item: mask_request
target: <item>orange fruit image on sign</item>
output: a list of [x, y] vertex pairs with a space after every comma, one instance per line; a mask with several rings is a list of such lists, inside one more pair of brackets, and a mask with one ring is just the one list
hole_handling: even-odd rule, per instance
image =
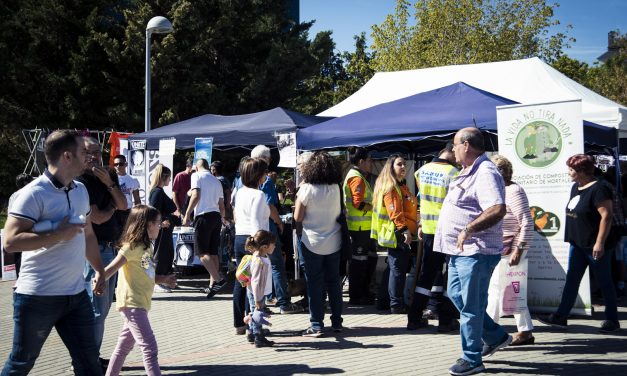
[[560, 228], [560, 221], [558, 217], [553, 213], [546, 211], [540, 207], [536, 206], [532, 206], [530, 209], [532, 218], [534, 222], [534, 230], [544, 237], [549, 237], [554, 235], [558, 233]]

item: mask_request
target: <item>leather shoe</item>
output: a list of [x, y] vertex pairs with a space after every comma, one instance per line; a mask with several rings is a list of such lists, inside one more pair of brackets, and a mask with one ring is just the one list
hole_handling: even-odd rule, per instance
[[519, 332], [515, 334], [514, 333], [513, 339], [510, 345], [511, 346], [530, 345], [535, 343], [535, 337], [533, 336], [531, 331], [522, 331], [524, 332]]

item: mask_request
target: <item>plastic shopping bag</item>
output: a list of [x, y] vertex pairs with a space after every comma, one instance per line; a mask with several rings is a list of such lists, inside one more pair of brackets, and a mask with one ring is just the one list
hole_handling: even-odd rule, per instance
[[520, 261], [518, 265], [514, 266], [509, 266], [507, 262], [501, 262], [499, 265], [499, 290], [501, 295], [499, 300], [501, 305], [500, 310], [501, 316], [511, 315], [515, 313], [521, 313], [527, 306], [527, 290], [528, 268], [528, 259], [524, 256]]

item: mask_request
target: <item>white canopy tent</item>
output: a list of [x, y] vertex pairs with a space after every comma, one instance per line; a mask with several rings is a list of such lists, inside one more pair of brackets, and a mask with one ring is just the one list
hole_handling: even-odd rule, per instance
[[376, 73], [363, 87], [347, 99], [319, 114], [319, 116], [339, 117], [377, 105], [435, 89], [461, 81], [478, 88], [521, 103], [540, 103], [576, 99], [582, 99], [583, 119], [605, 126], [620, 129], [620, 138], [627, 138], [627, 108], [600, 95], [567, 77], [538, 58], [499, 62], [438, 67], [404, 71]]

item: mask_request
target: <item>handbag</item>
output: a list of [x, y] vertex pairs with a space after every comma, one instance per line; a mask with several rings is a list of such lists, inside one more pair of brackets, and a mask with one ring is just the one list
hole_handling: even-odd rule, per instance
[[341, 237], [342, 238], [340, 251], [341, 253], [341, 257], [343, 260], [347, 260], [351, 258], [352, 254], [352, 249], [351, 240], [346, 217], [345, 212], [343, 206], [343, 192], [342, 188], [338, 185], [340, 189], [340, 214], [337, 219], [337, 221], [340, 225]]

